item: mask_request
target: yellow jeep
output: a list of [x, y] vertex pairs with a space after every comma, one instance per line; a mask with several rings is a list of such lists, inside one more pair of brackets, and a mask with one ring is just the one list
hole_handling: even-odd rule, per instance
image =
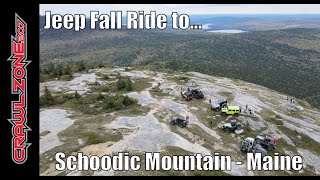
[[240, 111], [241, 113], [241, 110], [239, 106], [228, 106], [226, 107], [221, 109], [221, 114], [222, 116], [229, 115], [237, 115], [235, 116], [239, 115]]

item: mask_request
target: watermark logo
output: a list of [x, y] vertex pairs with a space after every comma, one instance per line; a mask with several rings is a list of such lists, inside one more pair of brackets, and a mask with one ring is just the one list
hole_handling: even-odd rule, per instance
[[18, 100], [11, 102], [11, 119], [7, 120], [13, 125], [11, 130], [12, 134], [12, 160], [18, 164], [22, 164], [26, 162], [28, 155], [28, 148], [31, 144], [28, 141], [28, 133], [31, 129], [27, 125], [27, 69], [27, 65], [31, 62], [27, 58], [27, 25], [16, 13], [15, 18], [15, 36], [11, 36], [11, 47], [12, 49], [10, 58], [8, 58], [8, 61], [11, 61], [11, 94], [18, 97]]

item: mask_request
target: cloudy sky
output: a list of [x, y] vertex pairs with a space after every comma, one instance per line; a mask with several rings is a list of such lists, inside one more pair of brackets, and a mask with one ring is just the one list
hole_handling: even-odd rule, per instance
[[180, 14], [184, 13], [191, 14], [320, 14], [320, 4], [40, 4], [40, 15], [44, 15], [46, 11], [50, 10], [53, 13], [64, 14], [68, 13], [73, 14], [79, 13], [89, 15], [91, 11], [95, 10], [100, 12], [101, 14], [104, 13], [109, 14], [110, 11], [121, 10], [124, 14], [128, 10], [132, 10], [136, 11], [143, 10], [147, 13], [154, 9], [158, 13], [171, 14], [171, 12], [177, 12]]

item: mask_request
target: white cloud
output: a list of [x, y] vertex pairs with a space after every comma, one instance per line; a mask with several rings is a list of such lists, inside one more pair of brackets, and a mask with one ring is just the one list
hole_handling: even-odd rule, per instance
[[44, 15], [46, 11], [50, 10], [53, 13], [63, 14], [70, 13], [72, 14], [81, 13], [88, 15], [93, 10], [97, 10], [101, 13], [109, 14], [110, 11], [115, 10], [122, 10], [124, 14], [128, 10], [133, 10], [137, 11], [142, 10], [146, 13], [152, 10], [156, 10], [158, 14], [163, 13], [167, 14], [171, 14], [171, 12], [177, 12], [180, 14], [184, 13], [191, 14], [320, 14], [320, 4], [215, 4], [151, 4], [40, 4], [40, 14]]

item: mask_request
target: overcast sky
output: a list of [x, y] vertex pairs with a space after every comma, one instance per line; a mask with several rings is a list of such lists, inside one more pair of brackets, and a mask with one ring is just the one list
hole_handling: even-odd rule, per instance
[[40, 15], [44, 15], [46, 11], [50, 10], [53, 13], [64, 14], [68, 13], [73, 14], [79, 13], [89, 15], [91, 11], [95, 10], [101, 13], [109, 14], [109, 11], [122, 10], [124, 15], [127, 10], [132, 10], [136, 11], [143, 10], [147, 13], [154, 9], [158, 13], [171, 14], [171, 12], [177, 12], [180, 14], [184, 13], [191, 14], [320, 14], [320, 4], [40, 4]]

